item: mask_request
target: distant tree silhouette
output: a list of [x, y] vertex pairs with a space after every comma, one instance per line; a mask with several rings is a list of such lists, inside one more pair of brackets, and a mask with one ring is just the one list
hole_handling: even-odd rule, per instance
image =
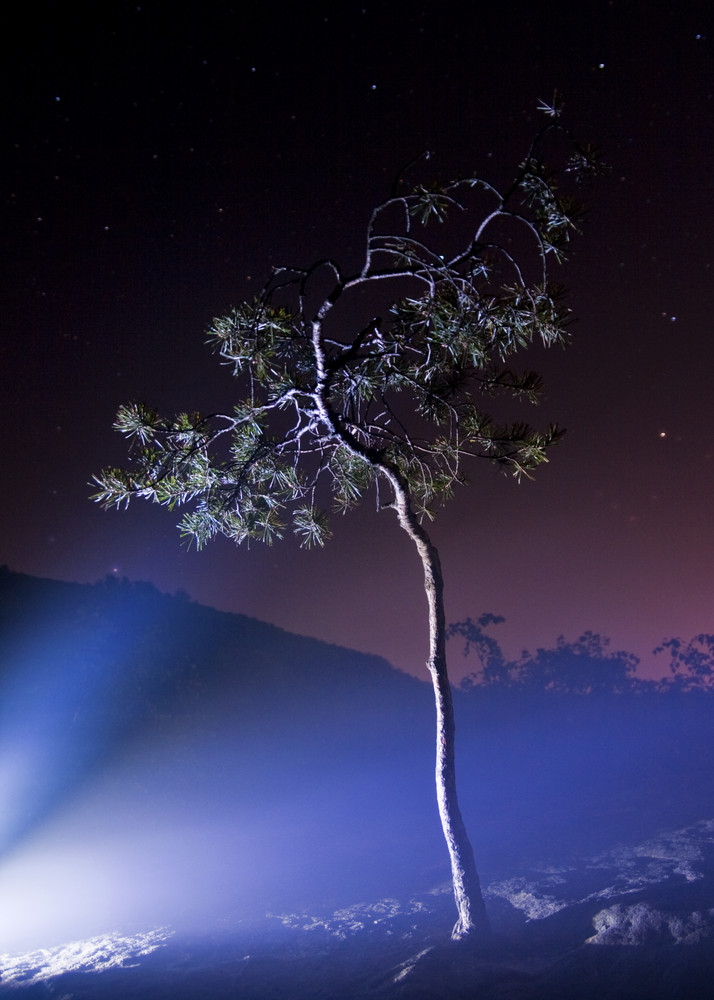
[[514, 666], [520, 683], [525, 686], [553, 692], [582, 695], [589, 694], [620, 694], [633, 690], [636, 685], [635, 673], [640, 660], [635, 655], [624, 651], [608, 652], [609, 639], [591, 631], [587, 631], [574, 642], [567, 642], [562, 635], [557, 638], [555, 647], [548, 649], [538, 648], [534, 654], [525, 651]]
[[[200, 547], [220, 532], [238, 543], [255, 538], [269, 543], [281, 537], [288, 521], [303, 545], [323, 544], [329, 534], [329, 505], [344, 513], [372, 487], [379, 509], [390, 509], [416, 549], [423, 569], [430, 634], [428, 665], [434, 687], [437, 717], [437, 799], [450, 859], [458, 916], [454, 937], [487, 933], [488, 923], [473, 855], [456, 796], [453, 705], [446, 663], [443, 583], [439, 555], [423, 523], [464, 477], [464, 462], [482, 458], [519, 478], [545, 461], [547, 449], [561, 437], [556, 426], [540, 432], [521, 422], [501, 423], [483, 409], [492, 396], [537, 402], [542, 382], [534, 372], [516, 372], [508, 359], [533, 343], [565, 345], [569, 312], [549, 278], [551, 261], [561, 262], [583, 215], [579, 204], [560, 189], [565, 181], [579, 182], [600, 170], [593, 150], [578, 143], [561, 121], [559, 105], [541, 105], [547, 117], [505, 191], [476, 176], [407, 188], [400, 174], [387, 201], [375, 208], [368, 225], [361, 269], [348, 275], [334, 259], [322, 259], [307, 267], [278, 267], [258, 298], [213, 321], [209, 336], [220, 356], [240, 380], [240, 394], [232, 413], [165, 417], [137, 401], [121, 407], [114, 426], [133, 442], [131, 469], [104, 469], [95, 498], [105, 506], [124, 506], [137, 497], [188, 510], [181, 522], [182, 533]], [[557, 173], [545, 163], [546, 144], [561, 165]], [[442, 240], [432, 230], [449, 218]]]
[[714, 634], [701, 633], [685, 643], [681, 638], [667, 638], [654, 651], [655, 656], [667, 652], [670, 658], [669, 666], [672, 677], [664, 682], [664, 687], [671, 687], [681, 690], [714, 690]]
[[474, 650], [481, 661], [481, 668], [465, 679], [467, 688], [479, 685], [498, 686], [524, 690], [578, 695], [593, 694], [620, 694], [641, 688], [642, 682], [635, 675], [640, 658], [625, 651], [608, 652], [609, 639], [588, 630], [574, 642], [568, 642], [562, 635], [558, 637], [554, 647], [537, 649], [534, 654], [524, 650], [518, 660], [507, 661], [497, 641], [483, 630], [490, 625], [502, 623], [505, 618], [491, 614], [485, 614], [475, 620], [469, 618], [449, 626], [449, 635], [464, 638], [464, 656]]
[[507, 662], [498, 641], [484, 631], [488, 626], [504, 623], [505, 617], [486, 612], [477, 619], [468, 618], [460, 622], [449, 625], [447, 631], [447, 638], [458, 636], [464, 639], [464, 655], [468, 656], [473, 651], [481, 662], [481, 668], [464, 679], [463, 686], [470, 687], [477, 685], [509, 685], [515, 683], [511, 673], [513, 664]]

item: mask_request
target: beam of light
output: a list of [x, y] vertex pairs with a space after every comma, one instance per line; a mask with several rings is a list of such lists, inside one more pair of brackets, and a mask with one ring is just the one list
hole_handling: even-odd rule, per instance
[[0, 865], [0, 950], [13, 953], [58, 946], [68, 941], [115, 933], [127, 934], [168, 925], [175, 929], [199, 930], [226, 909], [249, 909], [262, 884], [257, 874], [268, 866], [260, 845], [270, 844], [270, 830], [252, 817], [226, 814], [199, 801], [197, 790], [162, 785], [165, 773], [155, 782], [145, 773], [132, 774], [127, 768], [120, 774], [105, 774], [26, 837]]
[[[368, 879], [385, 868], [379, 845], [364, 836], [364, 827], [375, 827], [375, 838], [381, 842], [387, 835], [370, 814], [368, 793], [345, 775], [342, 786], [297, 786], [292, 793], [269, 782], [263, 795], [233, 774], [237, 760], [245, 758], [232, 735], [215, 736], [206, 745], [199, 739], [189, 753], [180, 740], [149, 744], [134, 760], [108, 767], [26, 836], [0, 864], [0, 950], [15, 954], [115, 932], [127, 935], [159, 927], [170, 927], [178, 933], [199, 934], [224, 922], [264, 916], [266, 912], [337, 894], [351, 902], [373, 891]], [[254, 775], [257, 765], [251, 757], [245, 770]], [[188, 756], [196, 773], [186, 777]]]
[[[188, 750], [176, 733], [162, 745], [152, 741], [131, 759], [106, 768], [27, 836], [0, 864], [0, 951], [17, 954], [114, 933], [125, 936], [167, 926], [178, 934], [201, 935], [215, 928], [324, 900], [343, 905], [381, 893], [383, 885], [402, 880], [416, 849], [397, 820], [414, 829], [415, 820], [392, 815], [386, 800], [376, 814], [375, 789], [365, 775], [340, 774], [341, 783], [310, 771], [291, 789], [296, 774], [260, 774], [260, 755], [248, 756], [231, 733], [196, 739]], [[288, 752], [276, 749], [277, 758], [282, 761]]]
[[[374, 737], [373, 707], [363, 708], [365, 729], [360, 731], [351, 697], [339, 712], [313, 706], [314, 697], [290, 676], [266, 698], [248, 685], [236, 685], [232, 672], [217, 675], [209, 692], [197, 699], [189, 669], [193, 665], [160, 629], [152, 631], [155, 597], [129, 589], [126, 604], [107, 612], [89, 602], [77, 611], [69, 604], [47, 616], [33, 612], [32, 626], [3, 641], [0, 668], [0, 951], [20, 953], [113, 934], [130, 935], [168, 926], [180, 933], [203, 933], [211, 923], [247, 919], [325, 899], [340, 905], [394, 888], [423, 844], [406, 798], [399, 811], [392, 808], [393, 789], [410, 790], [431, 805], [431, 744], [424, 743], [425, 765], [416, 767], [412, 749], [398, 763], [390, 728], [385, 751]], [[441, 842], [436, 815], [431, 836]]]
[[44, 621], [40, 615], [32, 631], [4, 650], [0, 679], [0, 858], [10, 851], [58, 808], [102, 761], [132, 724], [121, 688], [121, 645], [127, 645], [129, 632], [112, 656], [108, 656], [106, 646], [115, 638], [87, 631], [82, 644], [57, 615]]

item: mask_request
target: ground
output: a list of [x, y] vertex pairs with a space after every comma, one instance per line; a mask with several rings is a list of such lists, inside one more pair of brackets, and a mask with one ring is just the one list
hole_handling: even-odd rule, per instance
[[52, 996], [67, 1000], [132, 1000], [187, 1000], [240, 998], [244, 1000], [357, 1000], [363, 998], [462, 998], [530, 1000], [604, 998], [658, 1000], [710, 998], [714, 971], [714, 819], [663, 832], [642, 843], [616, 846], [597, 857], [573, 858], [566, 864], [536, 868], [487, 885], [486, 896], [495, 938], [483, 947], [448, 940], [454, 910], [448, 883], [414, 896], [358, 902], [342, 910], [266, 914], [264, 918], [247, 922], [225, 914], [199, 938], [188, 939], [171, 927], [144, 929], [133, 934], [108, 935], [22, 956], [1, 956], [0, 996], [21, 999]]

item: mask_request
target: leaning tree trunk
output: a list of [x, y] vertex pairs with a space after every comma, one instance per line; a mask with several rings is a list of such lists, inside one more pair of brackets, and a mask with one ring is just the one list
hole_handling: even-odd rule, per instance
[[430, 651], [427, 664], [434, 688], [436, 711], [436, 787], [439, 812], [451, 862], [452, 880], [458, 918], [451, 935], [454, 940], [470, 936], [477, 938], [487, 936], [490, 929], [472, 848], [458, 804], [455, 769], [455, 726], [451, 688], [447, 672], [446, 649], [446, 632], [443, 593], [443, 580], [438, 552], [411, 509], [406, 488], [390, 477], [396, 493], [395, 505], [400, 524], [418, 548], [424, 572], [424, 582], [429, 610]]

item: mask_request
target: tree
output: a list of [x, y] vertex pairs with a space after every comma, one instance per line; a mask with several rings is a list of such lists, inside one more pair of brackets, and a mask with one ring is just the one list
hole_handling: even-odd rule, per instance
[[[541, 379], [533, 372], [515, 372], [509, 357], [538, 340], [547, 346], [566, 343], [569, 312], [549, 278], [550, 261], [561, 261], [583, 214], [577, 202], [559, 191], [563, 179], [581, 180], [599, 170], [594, 150], [579, 144], [560, 120], [560, 107], [541, 105], [547, 117], [506, 191], [475, 176], [407, 189], [402, 170], [388, 199], [370, 215], [361, 269], [346, 274], [335, 260], [326, 257], [307, 268], [276, 268], [259, 296], [214, 321], [208, 336], [224, 362], [231, 366], [244, 392], [232, 413], [179, 415], [168, 420], [141, 402], [121, 406], [114, 426], [132, 442], [131, 469], [104, 469], [94, 498], [105, 506], [126, 506], [134, 497], [188, 509], [179, 524], [183, 535], [201, 546], [220, 532], [238, 543], [255, 539], [270, 543], [283, 535], [288, 517], [303, 545], [323, 544], [329, 534], [328, 501], [344, 513], [373, 488], [379, 509], [391, 509], [421, 559], [428, 610], [430, 642], [427, 665], [434, 685], [437, 724], [436, 781], [439, 811], [450, 858], [458, 917], [453, 937], [487, 933], [488, 923], [473, 854], [458, 804], [455, 778], [453, 705], [446, 661], [443, 581], [439, 555], [424, 525], [436, 501], [448, 498], [468, 459], [483, 458], [519, 478], [546, 460], [546, 450], [561, 437], [556, 426], [541, 432], [522, 422], [501, 423], [485, 413], [484, 400], [501, 397], [538, 401]], [[545, 165], [544, 148], [552, 139], [562, 166], [557, 173]], [[440, 243], [432, 233], [449, 218]], [[381, 316], [374, 316], [374, 300], [380, 301]]]
[[489, 626], [504, 623], [505, 617], [485, 612], [476, 621], [471, 618], [449, 625], [446, 638], [461, 636], [464, 640], [463, 656], [468, 656], [473, 649], [482, 665], [479, 670], [464, 678], [463, 687], [470, 688], [478, 685], [489, 686], [508, 686], [513, 684], [513, 663], [507, 662], [498, 641], [484, 630]]
[[563, 636], [558, 636], [555, 646], [548, 649], [538, 648], [535, 654], [524, 652], [514, 667], [520, 684], [538, 690], [559, 694], [580, 695], [606, 695], [623, 694], [641, 689], [640, 683], [635, 675], [640, 658], [623, 650], [608, 651], [609, 639], [589, 630], [573, 642], [567, 642]]
[[497, 641], [484, 631], [486, 627], [506, 621], [502, 616], [483, 614], [476, 620], [469, 618], [449, 626], [447, 633], [448, 637], [461, 636], [464, 640], [464, 656], [474, 650], [481, 664], [480, 669], [465, 679], [465, 686], [471, 688], [482, 686], [527, 692], [569, 695], [615, 695], [647, 690], [650, 683], [635, 677], [640, 658], [625, 651], [609, 652], [610, 639], [588, 630], [573, 642], [567, 642], [562, 635], [558, 636], [554, 647], [537, 649], [535, 653], [524, 650], [516, 661], [507, 661]]
[[661, 682], [664, 688], [672, 688], [684, 691], [695, 691], [710, 690], [714, 688], [714, 634], [700, 633], [685, 643], [681, 638], [667, 638], [653, 651], [656, 656], [667, 651], [670, 658], [669, 666], [672, 677]]

